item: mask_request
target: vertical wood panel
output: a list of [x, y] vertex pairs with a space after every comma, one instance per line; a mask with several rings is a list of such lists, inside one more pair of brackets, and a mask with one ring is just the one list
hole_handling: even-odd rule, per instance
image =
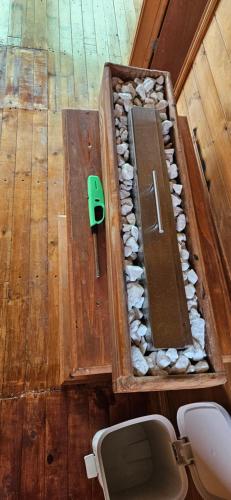
[[27, 382], [27, 388], [39, 387], [44, 387], [46, 382], [47, 358], [48, 313], [48, 302], [47, 279], [48, 264], [47, 245], [47, 169], [47, 111], [38, 112], [36, 110], [33, 114], [33, 132], [32, 155], [31, 205], [30, 228], [31, 233], [30, 242], [29, 278], [30, 286], [30, 306], [28, 322], [27, 370], [26, 376]]
[[[231, 63], [223, 40], [222, 35], [217, 23], [216, 18], [214, 18], [206, 35], [204, 39], [204, 45], [208, 59], [209, 64], [220, 99], [224, 112], [225, 116], [228, 121], [231, 121], [230, 95], [231, 93]], [[227, 12], [227, 16], [229, 15]]]
[[24, 401], [16, 399], [14, 400], [3, 400], [0, 402], [1, 406], [1, 422], [0, 445], [1, 452], [0, 455], [0, 495], [1, 499], [13, 500], [17, 500], [19, 497], [21, 462], [22, 430]]
[[5, 372], [4, 376], [5, 392], [22, 390], [24, 385], [27, 345], [27, 336], [29, 304], [29, 285], [30, 219], [31, 160], [32, 144], [33, 116], [30, 111], [18, 110], [18, 124], [14, 192], [13, 211], [12, 234], [12, 241], [10, 267], [9, 290], [9, 299], [7, 311], [7, 332], [5, 362]]
[[215, 16], [221, 33], [223, 39], [226, 47], [226, 49], [229, 55], [229, 58], [231, 58], [231, 5], [229, 0], [221, 0], [219, 3]]
[[52, 500], [60, 499], [65, 500], [68, 498], [67, 491], [68, 478], [67, 469], [67, 451], [68, 447], [67, 432], [67, 407], [65, 394], [59, 393], [60, 392], [52, 394], [46, 398], [46, 437], [45, 460], [45, 498]]
[[45, 488], [45, 477], [44, 473], [45, 465], [45, 423], [46, 415], [45, 411], [46, 403], [44, 396], [32, 397], [24, 398], [24, 414], [23, 423], [22, 442], [21, 465], [19, 472], [21, 477], [20, 482], [19, 498], [30, 500], [40, 500], [44, 499]]
[[170, 0], [158, 40], [158, 42], [151, 64], [151, 68], [170, 71], [173, 84], [175, 84], [194, 35], [206, 6], [208, 0], [196, 0], [184, 2], [186, 0]]
[[62, 127], [62, 118], [60, 112], [48, 112], [48, 308], [49, 314], [48, 325], [48, 367], [47, 384], [51, 385], [59, 383], [60, 375], [60, 359], [58, 331], [59, 331], [58, 321], [59, 315], [58, 263], [58, 220], [57, 216], [64, 213], [64, 187], [63, 178], [64, 174], [63, 167], [63, 150]]

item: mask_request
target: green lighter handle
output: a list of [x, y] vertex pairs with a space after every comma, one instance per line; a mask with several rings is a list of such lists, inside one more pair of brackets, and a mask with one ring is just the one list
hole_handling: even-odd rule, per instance
[[102, 185], [99, 177], [95, 175], [90, 175], [88, 178], [88, 203], [89, 215], [90, 227], [92, 227], [103, 222], [105, 215], [105, 209], [104, 194]]

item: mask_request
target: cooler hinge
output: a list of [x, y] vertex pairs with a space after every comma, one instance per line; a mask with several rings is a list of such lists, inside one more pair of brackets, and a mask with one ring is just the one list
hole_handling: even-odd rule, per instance
[[188, 438], [184, 437], [172, 443], [173, 450], [178, 464], [186, 466], [186, 465], [190, 465], [195, 462], [194, 461], [193, 453], [192, 451], [191, 444], [188, 439]]

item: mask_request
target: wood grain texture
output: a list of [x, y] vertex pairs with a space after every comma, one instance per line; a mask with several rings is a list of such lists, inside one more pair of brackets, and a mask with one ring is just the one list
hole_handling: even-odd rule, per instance
[[149, 67], [154, 48], [153, 45], [158, 38], [163, 21], [169, 4], [169, 0], [144, 0], [142, 6], [136, 32], [130, 57], [129, 64], [133, 66], [147, 68]]
[[194, 61], [203, 39], [208, 29], [212, 19], [217, 6], [219, 4], [219, 0], [209, 0], [207, 3], [196, 30], [192, 39], [191, 44], [189, 48], [184, 61], [181, 68], [176, 82], [174, 86], [174, 93], [177, 100], [184, 85], [190, 71]]
[[[159, 113], [152, 109], [144, 109], [137, 107], [132, 109], [129, 121], [129, 133], [131, 140], [130, 144], [131, 162], [135, 169], [134, 182], [137, 187], [134, 204], [137, 208], [136, 213], [137, 224], [140, 229], [143, 252], [141, 257], [145, 268], [146, 289], [148, 304], [148, 320], [153, 336], [153, 343], [156, 348], [181, 348], [191, 344], [192, 339], [183, 279], [173, 210], [163, 141]], [[154, 189], [150, 190], [150, 185], [153, 186], [153, 174], [155, 170], [163, 232], [159, 231], [156, 203], [154, 196]], [[155, 230], [149, 229], [156, 225]]]
[[[156, 377], [143, 377], [143, 386], [140, 378], [132, 376], [130, 348], [130, 341], [128, 329], [126, 295], [123, 273], [123, 253], [120, 233], [121, 227], [118, 187], [118, 173], [114, 127], [111, 76], [117, 76], [125, 80], [131, 78], [143, 76], [157, 76], [159, 72], [108, 64], [105, 67], [102, 83], [100, 101], [100, 119], [102, 154], [102, 168], [105, 192], [105, 198], [107, 218], [106, 222], [107, 244], [108, 282], [109, 300], [112, 305], [110, 312], [112, 339], [112, 362], [113, 384], [115, 392], [124, 392], [146, 390], [167, 390], [168, 386], [177, 389], [187, 386], [196, 387], [199, 380], [193, 377], [187, 376], [182, 379], [177, 378], [173, 379], [164, 377], [159, 382]], [[188, 223], [187, 230], [187, 239], [193, 266], [199, 277], [199, 284], [196, 289], [202, 314], [206, 321], [207, 327], [207, 349], [212, 369], [215, 373], [208, 374], [200, 380], [201, 384], [214, 385], [224, 383], [225, 376], [220, 353], [216, 325], [214, 317], [206, 274], [205, 264], [202, 253], [192, 196], [191, 187], [186, 167], [186, 162], [177, 122], [177, 117], [171, 82], [168, 73], [165, 73], [166, 93], [169, 104], [169, 114], [173, 124], [174, 133], [172, 139], [175, 150], [177, 164], [179, 169], [181, 182], [184, 186], [184, 192], [188, 194], [184, 196], [184, 205]]]
[[195, 210], [204, 261], [206, 266], [206, 271], [208, 284], [214, 313], [214, 316], [221, 345], [223, 355], [229, 355], [231, 352], [231, 338], [230, 333], [231, 329], [230, 302], [228, 298], [228, 293], [216, 240], [216, 236], [209, 202], [209, 197], [204, 177], [200, 166], [195, 155], [189, 127], [186, 118], [180, 117], [179, 124], [182, 137], [190, 181], [192, 188], [192, 192]]
[[230, 84], [228, 75], [230, 71], [230, 55], [229, 36], [231, 25], [229, 12], [230, 7], [226, 0], [221, 0], [218, 6], [213, 19], [199, 50], [192, 69], [188, 77], [182, 92], [186, 101], [187, 107], [186, 111], [189, 121], [191, 133], [196, 129], [197, 141], [199, 145], [209, 192], [209, 199], [215, 224], [224, 269], [229, 293], [231, 295], [231, 280], [230, 223], [230, 196], [231, 190], [228, 164], [230, 155], [230, 93], [229, 88]]
[[[108, 311], [106, 259], [104, 224], [98, 227], [97, 236], [99, 255], [100, 278], [96, 279], [93, 238], [89, 223], [87, 188], [87, 179], [89, 175], [101, 175], [101, 166], [98, 113], [93, 111], [78, 111], [71, 110], [63, 112], [64, 126], [66, 190], [67, 226], [69, 269], [71, 315], [71, 329], [69, 333], [72, 337], [72, 349], [76, 356], [70, 369], [79, 369], [104, 366], [110, 365], [110, 333]], [[75, 196], [79, 192], [82, 196]]]
[[[2, 500], [14, 500], [18, 498], [26, 498], [36, 500], [48, 497], [52, 500], [59, 498], [65, 499], [90, 500], [103, 500], [103, 492], [97, 480], [88, 480], [84, 465], [84, 455], [92, 452], [92, 440], [94, 432], [106, 427], [129, 419], [152, 414], [160, 414], [169, 418], [177, 431], [176, 414], [179, 406], [190, 403], [208, 401], [215, 401], [231, 412], [230, 387], [226, 386], [214, 387], [204, 389], [184, 390], [175, 392], [157, 393], [129, 394], [113, 394], [110, 385], [104, 385], [100, 387], [80, 387], [63, 391], [57, 391], [36, 395], [32, 394], [19, 398], [0, 401], [1, 429], [0, 442], [1, 446], [0, 467], [0, 492]], [[190, 480], [187, 500], [198, 500], [199, 496], [193, 482]], [[231, 371], [229, 366], [229, 385]]]
[[189, 48], [202, 16], [207, 4], [207, 0], [195, 0], [192, 5], [192, 1], [186, 2], [183, 0], [170, 0], [158, 39], [158, 43], [149, 68], [161, 69], [170, 72], [173, 84], [174, 85], [180, 72]]

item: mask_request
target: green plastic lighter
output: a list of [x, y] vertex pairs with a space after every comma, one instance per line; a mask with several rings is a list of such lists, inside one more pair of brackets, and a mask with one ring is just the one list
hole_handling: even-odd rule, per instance
[[105, 217], [105, 209], [104, 194], [102, 185], [101, 181], [99, 177], [95, 175], [90, 175], [88, 178], [88, 198], [89, 220], [93, 236], [95, 261], [96, 277], [98, 278], [100, 277], [100, 273], [98, 256], [97, 237], [97, 226], [102, 223]]

